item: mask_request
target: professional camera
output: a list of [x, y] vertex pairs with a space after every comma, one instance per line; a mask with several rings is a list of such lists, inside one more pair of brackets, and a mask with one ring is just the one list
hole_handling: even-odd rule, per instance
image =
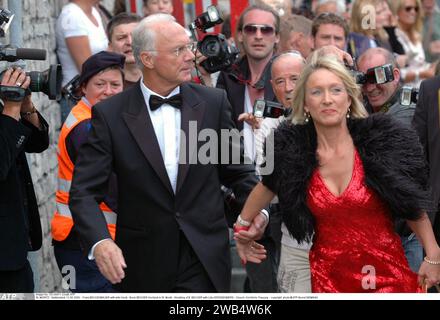
[[190, 29], [194, 39], [198, 41], [197, 46], [198, 50], [208, 58], [200, 64], [207, 72], [212, 73], [226, 69], [231, 66], [238, 56], [239, 50], [233, 45], [229, 45], [226, 38], [223, 34], [205, 34], [207, 29], [223, 22], [216, 7], [214, 6], [209, 6], [206, 11], [196, 18], [194, 22], [189, 25], [189, 29]]
[[364, 84], [368, 83], [377, 84], [382, 84], [390, 82], [394, 80], [393, 67], [390, 63], [385, 65], [372, 68], [368, 69], [366, 73], [361, 72], [356, 70], [351, 70], [352, 74], [354, 77], [357, 84]]
[[280, 103], [272, 101], [268, 101], [261, 99], [257, 99], [254, 104], [253, 109], [253, 115], [257, 118], [263, 118], [267, 117], [272, 118], [278, 118], [281, 116], [286, 116], [290, 115], [291, 111], [291, 109], [284, 108]]
[[401, 90], [400, 97], [400, 104], [406, 106], [408, 106], [412, 104], [416, 104], [417, 103], [419, 91], [418, 88], [414, 88], [409, 86], [403, 86]]
[[[61, 65], [52, 65], [46, 70], [41, 72], [37, 71], [26, 72], [31, 80], [28, 90], [16, 87], [2, 86], [0, 90], [2, 98], [18, 101], [22, 100], [26, 94], [30, 94], [30, 92], [42, 92], [48, 95], [49, 99], [56, 100], [60, 99], [61, 89], [61, 80], [62, 76], [61, 69]], [[46, 50], [34, 49], [18, 48], [8, 45], [0, 45], [0, 61], [15, 62], [22, 59], [26, 60], [46, 60]], [[0, 9], [0, 35], [4, 36], [14, 16], [8, 10]], [[5, 70], [0, 73], [0, 82], [3, 77]]]

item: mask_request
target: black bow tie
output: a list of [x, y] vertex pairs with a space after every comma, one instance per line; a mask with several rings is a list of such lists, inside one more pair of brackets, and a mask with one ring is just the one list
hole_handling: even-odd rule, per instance
[[156, 110], [164, 104], [168, 104], [178, 109], [181, 109], [182, 99], [181, 94], [177, 94], [170, 97], [171, 98], [166, 98], [164, 99], [160, 97], [155, 95], [151, 95], [149, 100], [149, 104], [151, 111], [155, 111]]

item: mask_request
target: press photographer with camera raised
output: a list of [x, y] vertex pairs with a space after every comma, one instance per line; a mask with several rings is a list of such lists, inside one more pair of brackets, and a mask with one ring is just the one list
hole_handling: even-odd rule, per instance
[[[378, 74], [378, 68], [391, 63], [394, 80], [384, 79], [385, 81], [392, 80], [385, 83], [373, 83], [369, 80], [361, 86], [362, 92], [367, 101], [366, 108], [371, 113], [385, 113], [411, 127], [411, 123], [415, 109], [415, 101], [404, 97], [407, 95], [401, 93], [407, 88], [403, 88], [400, 82], [400, 72], [396, 65], [396, 61], [393, 54], [384, 48], [370, 48], [363, 53], [359, 58], [357, 63], [359, 71], [365, 73], [369, 70], [375, 69], [375, 73]], [[395, 223], [395, 229], [401, 238], [409, 264], [412, 270], [417, 272], [423, 260], [423, 249], [421, 244], [415, 235], [409, 228], [404, 220], [400, 219]]]
[[0, 106], [0, 222], [0, 292], [33, 292], [34, 286], [32, 270], [27, 259], [27, 251], [36, 251], [42, 246], [42, 234], [37, 202], [25, 153], [40, 153], [47, 149], [49, 144], [48, 125], [32, 103], [31, 96], [26, 91], [31, 81], [24, 71], [19, 68], [14, 69], [10, 68], [3, 75], [1, 82], [2, 94], [1, 98], [3, 102]]

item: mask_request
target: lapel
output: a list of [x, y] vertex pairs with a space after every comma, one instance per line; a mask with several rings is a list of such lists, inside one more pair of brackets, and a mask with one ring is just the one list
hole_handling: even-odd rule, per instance
[[[197, 159], [197, 146], [198, 136], [206, 107], [205, 103], [201, 98], [189, 84], [181, 84], [180, 91], [182, 95], [181, 124], [180, 155], [176, 191], [176, 195], [181, 188], [190, 168], [190, 163], [196, 163]], [[190, 121], [192, 125], [190, 131]], [[194, 130], [195, 124], [196, 126], [196, 130]]]
[[152, 122], [145, 103], [144, 97], [140, 88], [140, 80], [129, 90], [131, 90], [127, 107], [125, 112], [121, 113], [123, 118], [143, 154], [149, 162], [160, 179], [169, 192], [174, 195], [166, 170]]

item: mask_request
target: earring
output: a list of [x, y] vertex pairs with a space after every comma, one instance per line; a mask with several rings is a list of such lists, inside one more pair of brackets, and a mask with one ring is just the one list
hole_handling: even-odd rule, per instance
[[307, 124], [309, 122], [310, 118], [311, 117], [309, 112], [304, 112], [304, 118], [305, 116], [304, 122]]
[[347, 111], [346, 118], [349, 119], [350, 117], [350, 113], [351, 111], [350, 106]]

